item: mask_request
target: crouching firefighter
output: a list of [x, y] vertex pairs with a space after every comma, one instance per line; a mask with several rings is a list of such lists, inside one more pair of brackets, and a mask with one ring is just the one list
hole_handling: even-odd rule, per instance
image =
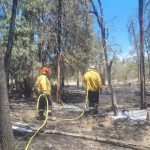
[[[48, 110], [50, 111], [48, 113], [49, 117], [52, 117], [52, 108], [51, 93], [51, 83], [49, 79], [48, 78], [51, 73], [51, 69], [50, 67], [42, 66], [40, 69], [40, 75], [37, 79], [36, 83], [35, 84], [35, 90], [38, 97], [40, 96], [39, 102], [38, 109], [38, 115], [35, 117], [39, 120], [44, 120], [45, 118], [44, 112], [45, 112], [47, 108], [47, 104], [46, 99], [47, 98], [49, 106]], [[45, 94], [41, 96], [40, 95], [42, 94]]]
[[87, 71], [84, 75], [83, 78], [83, 82], [85, 86], [86, 90], [88, 93], [89, 109], [90, 109], [89, 112], [92, 116], [93, 115], [98, 113], [99, 94], [99, 91], [102, 87], [101, 77], [100, 76], [96, 70], [95, 66], [90, 66]]

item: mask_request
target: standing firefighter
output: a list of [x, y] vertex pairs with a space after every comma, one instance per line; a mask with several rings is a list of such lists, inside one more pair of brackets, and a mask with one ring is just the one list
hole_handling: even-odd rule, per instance
[[42, 120], [46, 119], [45, 118], [44, 113], [44, 111], [46, 111], [47, 104], [46, 102], [46, 98], [47, 98], [49, 105], [49, 116], [52, 116], [52, 112], [51, 107], [52, 109], [51, 94], [51, 83], [49, 79], [48, 80], [48, 76], [51, 72], [51, 68], [44, 66], [43, 65], [40, 69], [40, 74], [41, 74], [37, 79], [36, 83], [35, 84], [35, 89], [38, 96], [42, 95], [40, 94], [45, 94], [41, 96], [39, 102], [38, 110], [38, 114], [37, 119]]
[[91, 115], [96, 114], [98, 113], [98, 109], [99, 97], [99, 91], [102, 87], [101, 77], [100, 76], [96, 70], [95, 66], [90, 66], [87, 71], [84, 75], [83, 78], [83, 82], [85, 85], [86, 90], [88, 93], [88, 97], [89, 103], [90, 113]]

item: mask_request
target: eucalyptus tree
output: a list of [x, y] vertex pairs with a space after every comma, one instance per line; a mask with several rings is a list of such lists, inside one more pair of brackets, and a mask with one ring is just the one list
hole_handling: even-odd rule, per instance
[[10, 115], [9, 106], [8, 95], [6, 79], [4, 64], [4, 52], [0, 44], [0, 77], [1, 75], [0, 82], [0, 98], [1, 96], [0, 101], [0, 149], [3, 150], [15, 150], [15, 143], [13, 134], [12, 129]]
[[140, 36], [140, 81], [141, 97], [141, 101], [140, 108], [143, 109], [147, 107], [145, 93], [145, 89], [146, 91], [145, 86], [145, 71], [144, 56], [144, 33], [143, 18], [143, 14], [144, 2], [143, 0], [139, 0], [139, 20]]
[[[64, 2], [64, 11], [69, 12], [67, 13], [64, 12], [63, 32], [62, 34], [63, 40], [63, 49], [65, 49], [65, 56], [66, 54], [67, 51], [68, 53], [68, 55], [72, 56], [72, 61], [70, 58], [70, 64], [66, 63], [68, 70], [71, 66], [73, 72], [76, 74], [77, 82], [77, 86], [79, 86], [79, 73], [83, 73], [83, 70], [85, 70], [87, 63], [89, 59], [89, 53], [92, 48], [92, 22], [91, 18], [87, 16], [88, 12], [88, 8], [89, 4], [87, 4], [84, 0], [70, 1], [69, 0]], [[64, 59], [65, 62], [66, 57]], [[67, 62], [68, 60], [68, 59], [66, 60]]]
[[[17, 63], [18, 63], [19, 66], [21, 66], [20, 64], [25, 60], [20, 58], [23, 58], [21, 57], [26, 55], [28, 57], [26, 58], [30, 58], [30, 54], [34, 51], [32, 50], [33, 46], [30, 45], [29, 38], [30, 31], [31, 31], [27, 22], [25, 22], [25, 19], [22, 14], [23, 10], [22, 1], [19, 1], [16, 3], [18, 1], [14, 1], [15, 2], [13, 6], [13, 7], [12, 6], [12, 1], [8, 0], [9, 1], [2, 0], [2, 4], [3, 12], [1, 15], [4, 16], [0, 24], [2, 28], [0, 28], [1, 38], [4, 50], [5, 49], [7, 49], [6, 52], [5, 62], [6, 70], [7, 73], [11, 73], [8, 76], [12, 78], [12, 82], [14, 80], [19, 82], [15, 82], [16, 84], [23, 81], [23, 72], [26, 72], [22, 68], [17, 66]], [[24, 69], [25, 63], [30, 59], [26, 59], [23, 67]], [[10, 10], [11, 6], [13, 8], [12, 10], [14, 13], [11, 13], [11, 8]], [[20, 7], [16, 8], [16, 4], [19, 6]], [[30, 53], [30, 48], [32, 52]], [[31, 69], [26, 69], [28, 70], [27, 72]], [[26, 73], [26, 77], [27, 75], [29, 73]], [[21, 62], [17, 62], [18, 60]], [[9, 70], [8, 68], [7, 66], [9, 66]], [[17, 20], [16, 21], [16, 22], [13, 21]], [[32, 68], [30, 67], [29, 67], [27, 68]], [[12, 14], [12, 18], [11, 15]], [[9, 39], [8, 37], [9, 35]]]
[[[70, 68], [71, 64], [65, 64], [66, 60], [65, 60], [63, 52], [66, 51], [71, 54], [74, 53], [72, 56], [73, 57], [77, 55], [76, 59], [80, 59], [82, 63], [76, 63], [75, 67], [72, 68], [72, 71], [77, 72], [83, 71], [83, 69], [88, 59], [88, 52], [90, 51], [92, 43], [92, 22], [91, 18], [87, 17], [88, 9], [88, 4], [83, 0], [76, 0], [78, 1], [68, 0], [61, 1], [60, 0], [61, 4], [54, 0], [28, 0], [24, 1], [19, 1], [18, 5], [19, 5], [17, 12], [16, 20], [16, 24], [14, 36], [14, 47], [13, 47], [11, 64], [10, 68], [11, 76], [15, 81], [17, 87], [21, 86], [24, 90], [31, 89], [27, 83], [30, 83], [31, 87], [33, 85], [34, 79], [37, 74], [37, 67], [47, 64], [52, 66], [57, 73], [60, 72], [58, 78], [61, 80], [65, 78], [66, 74], [62, 72], [66, 72], [66, 70]], [[57, 60], [58, 56], [59, 53], [59, 69], [58, 68]], [[25, 71], [20, 68], [30, 68]], [[61, 14], [59, 10], [61, 5]], [[81, 57], [82, 54], [85, 57]], [[59, 30], [61, 26], [61, 31]], [[58, 82], [60, 85], [60, 81]], [[4, 30], [3, 33], [4, 36]], [[61, 85], [58, 86], [61, 87]]]
[[9, 1], [11, 0], [5, 1], [6, 0], [1, 0], [0, 3], [1, 1], [1, 6], [2, 10], [1, 15], [1, 20], [0, 24], [1, 28], [0, 27], [1, 38], [3, 46], [6, 46], [7, 47], [5, 59], [5, 63], [7, 82], [9, 86], [9, 78], [10, 62], [12, 53], [13, 41], [15, 26], [16, 13], [18, 0], [13, 0], [13, 2]]
[[118, 114], [117, 101], [116, 95], [113, 87], [112, 80], [111, 71], [113, 60], [114, 58], [114, 56], [112, 60], [109, 60], [108, 57], [108, 52], [106, 38], [107, 38], [107, 34], [104, 20], [104, 16], [101, 0], [96, 1], [98, 2], [100, 12], [98, 12], [98, 11], [93, 0], [90, 0], [93, 10], [94, 11], [90, 11], [96, 16], [97, 22], [101, 31], [102, 44], [104, 52], [105, 60], [106, 67], [107, 73], [107, 77], [108, 83], [111, 93], [111, 98], [112, 106], [114, 111], [114, 115], [117, 115]]
[[[28, 97], [31, 97], [32, 93], [32, 89], [34, 84], [34, 80], [37, 73], [35, 72], [39, 66], [39, 65], [36, 59], [36, 55], [37, 45], [35, 37], [36, 33], [36, 31], [37, 19], [36, 21], [37, 15], [35, 11], [34, 12], [35, 8], [30, 4], [29, 6], [23, 1], [19, 1], [18, 5], [19, 5], [17, 12], [16, 23], [16, 27], [14, 37], [14, 46], [12, 56], [11, 66], [10, 70], [11, 74], [13, 80], [15, 80], [16, 89], [19, 90], [19, 93], [23, 94]], [[32, 11], [30, 11], [30, 8], [32, 8]]]

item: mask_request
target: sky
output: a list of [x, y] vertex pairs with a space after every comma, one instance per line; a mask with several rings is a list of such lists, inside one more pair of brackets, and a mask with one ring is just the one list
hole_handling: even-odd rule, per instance
[[[138, 0], [101, 0], [104, 13], [104, 18], [107, 26], [109, 30], [109, 42], [113, 42], [110, 44], [118, 44], [120, 45], [122, 50], [121, 57], [126, 57], [128, 54], [129, 56], [129, 51], [131, 48], [129, 41], [129, 36], [127, 28], [127, 25], [129, 16], [133, 16], [137, 18], [138, 10]], [[96, 33], [100, 33], [99, 30], [100, 32], [98, 25], [96, 21], [94, 21], [93, 28]], [[97, 1], [99, 0], [93, 0], [96, 5], [97, 8], [99, 8], [98, 2]], [[0, 9], [0, 14], [2, 13], [1, 10], [3, 9]]]
[[[129, 51], [131, 48], [129, 40], [129, 36], [127, 28], [128, 20], [129, 16], [132, 16], [137, 17], [138, 11], [138, 0], [101, 0], [104, 14], [105, 21], [107, 26], [109, 30], [109, 35], [110, 41], [115, 41], [112, 43], [117, 44], [118, 44], [121, 46], [122, 52], [120, 55], [123, 57], [125, 57], [129, 55]], [[100, 33], [98, 25], [95, 20], [93, 28], [96, 33]], [[99, 8], [99, 6], [97, 2], [99, 0], [94, 0], [94, 4], [95, 3], [97, 8]]]

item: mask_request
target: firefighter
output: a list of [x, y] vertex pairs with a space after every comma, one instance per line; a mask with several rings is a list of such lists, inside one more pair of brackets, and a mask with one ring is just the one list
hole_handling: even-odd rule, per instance
[[83, 82], [85, 86], [86, 90], [88, 93], [89, 108], [90, 109], [89, 112], [91, 115], [97, 114], [98, 112], [99, 95], [99, 89], [100, 91], [102, 87], [102, 83], [101, 78], [97, 71], [96, 70], [95, 66], [91, 65], [88, 69], [86, 73], [84, 74], [83, 78]]
[[48, 113], [51, 118], [52, 114], [52, 109], [51, 94], [51, 83], [49, 79], [48, 78], [48, 77], [51, 73], [51, 68], [46, 66], [42, 66], [40, 69], [40, 75], [37, 79], [36, 83], [35, 84], [35, 89], [37, 96], [40, 96], [41, 94], [45, 94], [44, 95], [40, 97], [38, 109], [38, 114], [37, 119], [42, 120], [46, 119], [45, 118], [44, 112], [45, 112], [47, 106], [46, 103], [46, 98], [48, 99], [49, 107], [49, 113]]

